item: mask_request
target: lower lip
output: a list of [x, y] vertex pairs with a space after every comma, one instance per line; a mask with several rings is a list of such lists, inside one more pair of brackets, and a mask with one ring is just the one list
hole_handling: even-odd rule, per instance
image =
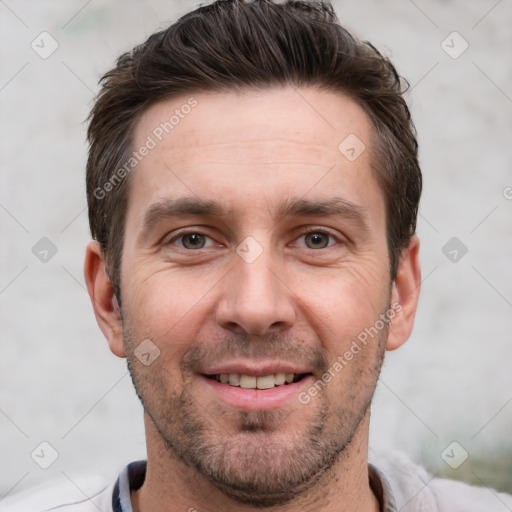
[[311, 385], [314, 379], [312, 375], [309, 375], [297, 382], [274, 387], [266, 390], [248, 389], [223, 384], [213, 379], [201, 375], [200, 378], [218, 398], [229, 405], [235, 407], [248, 410], [268, 410], [277, 409], [295, 400], [298, 401], [298, 396], [301, 391]]

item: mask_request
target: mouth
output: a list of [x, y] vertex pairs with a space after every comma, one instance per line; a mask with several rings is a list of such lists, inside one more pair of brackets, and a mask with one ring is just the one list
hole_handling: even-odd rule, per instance
[[219, 373], [221, 374], [203, 375], [209, 379], [214, 380], [219, 383], [234, 387], [245, 389], [267, 390], [277, 387], [285, 386], [299, 382], [311, 374], [309, 373], [276, 373], [258, 376], [245, 374], [233, 373]]
[[219, 401], [231, 407], [247, 410], [273, 410], [292, 406], [297, 399], [298, 394], [312, 384], [315, 380], [311, 366], [302, 364], [294, 364], [288, 361], [281, 360], [253, 361], [243, 360], [220, 363], [200, 369], [198, 385], [203, 386], [202, 397], [210, 396], [213, 401]]

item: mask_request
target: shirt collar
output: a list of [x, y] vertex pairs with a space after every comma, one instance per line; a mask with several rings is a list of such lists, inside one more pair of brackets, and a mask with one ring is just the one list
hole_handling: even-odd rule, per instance
[[378, 500], [380, 505], [380, 512], [397, 512], [396, 502], [390, 485], [383, 473], [371, 464], [368, 464], [370, 486]]
[[[113, 512], [133, 512], [131, 501], [131, 491], [137, 490], [143, 485], [145, 478], [147, 461], [142, 460], [131, 463], [123, 469], [118, 478], [114, 487], [112, 499], [112, 504]], [[380, 504], [380, 508], [381, 512], [397, 512], [395, 500], [389, 483], [383, 473], [371, 464], [368, 464], [370, 486]]]
[[147, 460], [141, 460], [139, 461], [133, 462], [126, 466], [120, 474], [114, 487], [112, 498], [112, 506], [113, 512], [133, 512], [131, 501], [131, 491], [138, 490], [143, 484], [145, 479]]

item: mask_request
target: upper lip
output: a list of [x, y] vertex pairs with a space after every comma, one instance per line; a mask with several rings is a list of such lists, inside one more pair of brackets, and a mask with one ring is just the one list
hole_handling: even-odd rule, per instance
[[288, 362], [282, 361], [254, 362], [241, 362], [221, 363], [204, 368], [200, 373], [207, 375], [232, 374], [240, 374], [258, 377], [279, 373], [292, 374], [300, 374], [311, 373], [311, 369], [304, 366], [295, 365]]

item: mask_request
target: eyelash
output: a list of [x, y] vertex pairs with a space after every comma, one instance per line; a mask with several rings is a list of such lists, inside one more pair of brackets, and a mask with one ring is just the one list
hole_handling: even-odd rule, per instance
[[[312, 228], [308, 230], [301, 233], [295, 240], [297, 240], [306, 236], [309, 234], [321, 234], [326, 235], [331, 238], [329, 238], [329, 243], [332, 239], [338, 244], [343, 242], [339, 238], [330, 232], [324, 229], [316, 228], [318, 229]], [[170, 245], [188, 235], [195, 234], [207, 237], [211, 240], [214, 239], [212, 237], [198, 230], [190, 230], [188, 231], [184, 231], [173, 237], [168, 243]], [[182, 249], [189, 251], [197, 251], [205, 248], [195, 249], [188, 249], [185, 247], [179, 247]], [[313, 249], [306, 247], [304, 248], [309, 250], [319, 251], [320, 249]], [[321, 249], [327, 249], [333, 246], [329, 245]]]

